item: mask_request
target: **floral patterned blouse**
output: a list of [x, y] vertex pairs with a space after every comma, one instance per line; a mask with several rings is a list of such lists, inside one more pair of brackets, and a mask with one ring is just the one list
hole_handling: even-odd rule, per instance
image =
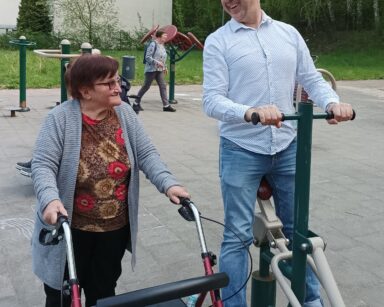
[[80, 159], [75, 192], [74, 209], [71, 226], [73, 228], [93, 232], [103, 232], [116, 230], [125, 226], [128, 222], [127, 196], [130, 173], [130, 163], [122, 134], [122, 130], [117, 116], [114, 110], [111, 110], [107, 117], [102, 120], [94, 120], [83, 114], [82, 117], [82, 133]]

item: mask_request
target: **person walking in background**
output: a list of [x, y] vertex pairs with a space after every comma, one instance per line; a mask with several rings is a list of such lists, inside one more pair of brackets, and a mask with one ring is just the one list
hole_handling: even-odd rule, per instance
[[[329, 121], [330, 125], [351, 119], [353, 112], [349, 104], [340, 103], [337, 95], [317, 71], [304, 40], [295, 28], [285, 23], [274, 20], [262, 11], [259, 0], [221, 0], [223, 8], [233, 18], [208, 37], [205, 42], [203, 54], [203, 106], [206, 114], [220, 121], [220, 161], [219, 170], [224, 208], [225, 224], [236, 233], [249, 247], [254, 239], [252, 229], [257, 191], [263, 175], [272, 187], [276, 212], [283, 224], [285, 236], [291, 240], [293, 235], [293, 222], [296, 158], [296, 132], [292, 122], [288, 121], [281, 122], [282, 113], [294, 113], [293, 94], [296, 79], [303, 86], [315, 103], [323, 109], [334, 113], [335, 118]], [[220, 271], [225, 272], [230, 276], [230, 285], [222, 290], [224, 300], [238, 291], [246, 280], [248, 271], [247, 251], [235, 236], [225, 227], [219, 262]], [[320, 285], [312, 270], [307, 270], [305, 307], [321, 307]], [[246, 286], [240, 292], [224, 303], [226, 307], [246, 307]], [[261, 125], [251, 125], [252, 112], [259, 112]]]
[[44, 120], [37, 139], [32, 160], [32, 178], [37, 199], [35, 225], [32, 240], [32, 256], [33, 270], [43, 283], [46, 296], [46, 307], [70, 306], [70, 299], [66, 298], [61, 306], [61, 289], [66, 270], [66, 253], [64, 241], [52, 246], [44, 246], [39, 243], [39, 234], [42, 229], [57, 222], [58, 215], [67, 216], [71, 227], [77, 273], [80, 285], [84, 292], [87, 306], [94, 306], [98, 299], [115, 295], [116, 282], [121, 274], [121, 261], [127, 248], [132, 254], [132, 267], [134, 266], [138, 227], [139, 185], [139, 169], [143, 172], [150, 181], [175, 204], [179, 204], [179, 197], [190, 197], [185, 188], [181, 186], [162, 160], [131, 107], [121, 101], [119, 94], [121, 92], [118, 73], [118, 62], [110, 57], [98, 55], [84, 55], [74, 61], [69, 71], [70, 92], [73, 98], [54, 108]]
[[141, 104], [141, 99], [151, 86], [153, 80], [155, 79], [159, 87], [161, 99], [163, 104], [163, 111], [168, 112], [175, 112], [176, 110], [169, 104], [167, 93], [165, 79], [165, 75], [167, 71], [166, 63], [167, 55], [164, 45], [167, 39], [167, 33], [160, 31], [156, 31], [155, 38], [148, 46], [145, 53], [145, 67], [144, 72], [145, 76], [145, 80], [143, 85], [139, 91], [135, 100], [132, 107], [137, 114], [139, 111], [143, 111]]

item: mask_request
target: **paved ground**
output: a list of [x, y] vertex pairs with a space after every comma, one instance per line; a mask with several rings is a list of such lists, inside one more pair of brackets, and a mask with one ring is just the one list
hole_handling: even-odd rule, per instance
[[[357, 119], [353, 122], [331, 127], [321, 120], [316, 121], [314, 126], [312, 162], [310, 227], [317, 233], [322, 235], [328, 243], [326, 254], [342, 293], [348, 307], [366, 306], [379, 307], [384, 305], [384, 263], [382, 259], [384, 248], [383, 215], [384, 183], [384, 120], [384, 81], [339, 82], [339, 92], [343, 100], [353, 104], [357, 112]], [[0, 307], [43, 306], [42, 286], [31, 272], [29, 241], [33, 224], [33, 209], [35, 201], [31, 180], [18, 174], [14, 167], [15, 163], [29, 158], [42, 120], [59, 96], [59, 90], [27, 90], [27, 97], [31, 112], [19, 113], [12, 119], [4, 107], [10, 105], [18, 105], [18, 91], [0, 90], [0, 300]], [[218, 177], [218, 146], [217, 125], [215, 121], [206, 117], [201, 110], [201, 86], [177, 86], [176, 97], [179, 101], [176, 113], [165, 113], [161, 111], [161, 105], [156, 87], [152, 87], [142, 103], [145, 111], [140, 114], [146, 128], [170, 168], [189, 189], [196, 204], [204, 216], [222, 221], [222, 209]], [[125, 255], [123, 273], [118, 286], [119, 293], [203, 274], [199, 247], [193, 223], [186, 222], [179, 216], [175, 207], [142, 177], [140, 217], [140, 230], [137, 267], [133, 273], [130, 267], [130, 256]], [[209, 249], [218, 254], [222, 229], [217, 224], [203, 222]], [[286, 301], [279, 291], [277, 306], [286, 306]], [[258, 262], [256, 248], [252, 248], [254, 263]], [[138, 92], [135, 86], [131, 92]]]

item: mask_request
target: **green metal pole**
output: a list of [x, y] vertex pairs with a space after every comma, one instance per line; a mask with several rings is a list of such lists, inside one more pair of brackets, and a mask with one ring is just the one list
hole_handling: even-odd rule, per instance
[[169, 102], [173, 103], [177, 103], [178, 102], [174, 99], [175, 87], [175, 79], [176, 55], [176, 51], [172, 45], [171, 44], [170, 51], [170, 63], [169, 82]]
[[295, 193], [294, 222], [293, 248], [292, 273], [291, 287], [300, 303], [303, 304], [305, 297], [305, 278], [307, 253], [310, 247], [307, 242], [308, 228], [309, 205], [310, 183], [311, 153], [313, 114], [313, 103], [300, 103], [298, 111], [301, 116], [298, 122], [297, 149], [296, 164]]
[[264, 253], [269, 253], [270, 249], [268, 245], [264, 245], [260, 247], [259, 270], [252, 273], [252, 278], [251, 301], [251, 307], [274, 307], [276, 303], [276, 281], [273, 275], [269, 269], [269, 261], [264, 257]]
[[[61, 99], [60, 103], [61, 103], [67, 100], [67, 90], [66, 88], [64, 74], [65, 74], [66, 66], [69, 62], [69, 58], [62, 58], [61, 61]], [[65, 39], [61, 41], [61, 50], [62, 54], [70, 54], [70, 42], [67, 40]]]
[[20, 75], [19, 97], [19, 104], [20, 110], [18, 111], [25, 112], [30, 111], [30, 110], [26, 105], [26, 37], [24, 36], [20, 36], [19, 39], [20, 44], [19, 45], [19, 51], [20, 71], [19, 69]]

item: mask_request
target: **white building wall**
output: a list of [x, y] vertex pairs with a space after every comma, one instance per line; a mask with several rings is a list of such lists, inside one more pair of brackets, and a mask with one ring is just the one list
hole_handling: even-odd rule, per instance
[[120, 22], [120, 26], [122, 30], [129, 31], [140, 28], [140, 17], [141, 19], [142, 26], [148, 29], [152, 28], [154, 25], [158, 25], [163, 26], [172, 24], [172, 0], [116, 0], [116, 5], [118, 13], [118, 18]]
[[20, 0], [0, 0], [0, 25], [9, 25], [16, 26], [17, 19], [18, 15], [18, 8]]
[[[172, 24], [172, 0], [116, 0], [116, 9], [118, 12], [118, 17], [121, 29], [127, 31], [131, 31], [140, 28], [140, 21], [138, 16], [141, 16], [141, 20], [142, 26], [149, 29], [154, 25], [158, 24], [161, 26]], [[16, 25], [18, 14], [18, 7], [21, 0], [0, 0], [0, 25]]]

